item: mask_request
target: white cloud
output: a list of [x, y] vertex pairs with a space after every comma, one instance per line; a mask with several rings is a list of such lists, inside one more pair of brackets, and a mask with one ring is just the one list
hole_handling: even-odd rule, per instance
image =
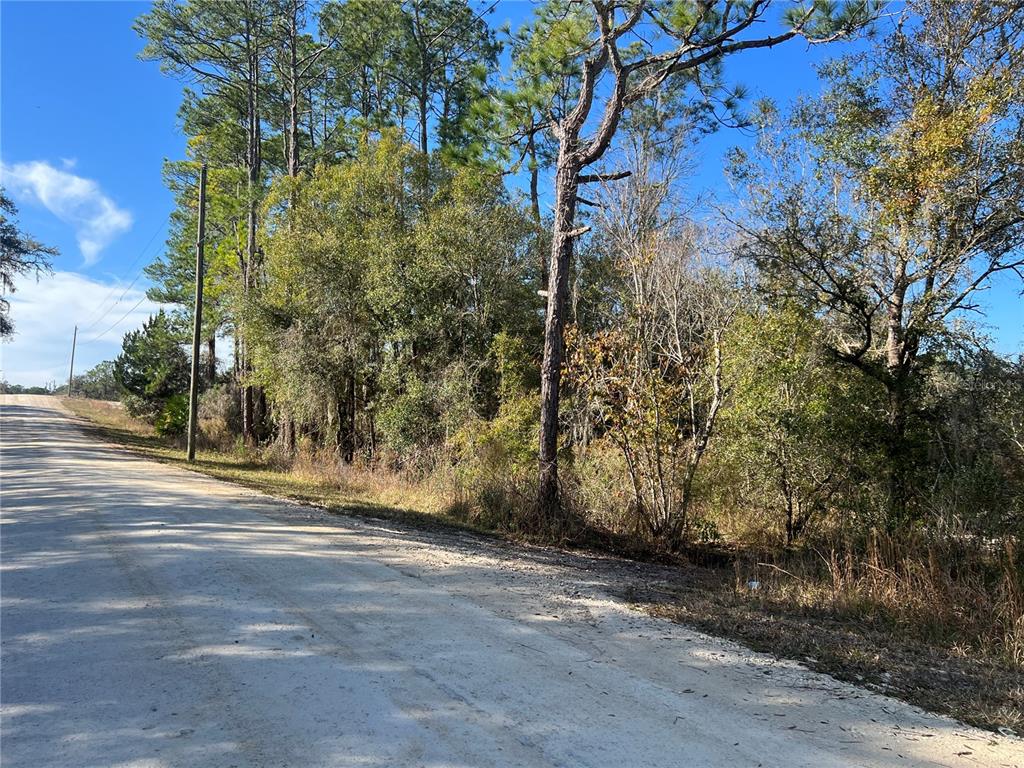
[[[103, 360], [112, 360], [119, 354], [124, 334], [141, 326], [161, 306], [145, 298], [145, 290], [135, 287], [125, 292], [125, 287], [117, 283], [100, 282], [74, 272], [57, 272], [38, 281], [20, 280], [15, 293], [8, 295], [15, 332], [13, 339], [0, 345], [0, 366], [3, 378], [11, 383], [26, 385], [44, 385], [49, 382], [63, 383], [67, 380], [73, 330], [76, 323], [80, 324], [75, 370], [82, 373]], [[112, 302], [118, 302], [107, 312]]]
[[[74, 228], [78, 244], [87, 265], [95, 264], [101, 250], [111, 243], [116, 237], [130, 228], [133, 221], [131, 213], [119, 207], [104, 194], [96, 182], [54, 167], [42, 161], [11, 164], [0, 163], [0, 182], [14, 194], [39, 202], [58, 218]], [[73, 167], [69, 164], [65, 160], [65, 168]]]

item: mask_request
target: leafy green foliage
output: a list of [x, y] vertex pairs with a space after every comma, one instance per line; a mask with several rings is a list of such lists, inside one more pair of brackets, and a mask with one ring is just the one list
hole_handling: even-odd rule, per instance
[[15, 384], [11, 384], [4, 380], [0, 380], [0, 394], [16, 394], [39, 395], [50, 395], [54, 394], [54, 390], [41, 386], [26, 386]]
[[[880, 408], [889, 426], [884, 440], [891, 526], [914, 525], [930, 513], [916, 468], [926, 462], [928, 426], [924, 401], [934, 366], [953, 350], [974, 343], [964, 314], [975, 307], [975, 296], [998, 275], [1021, 276], [1024, 264], [1024, 85], [1009, 73], [1024, 56], [1024, 27], [1017, 11], [994, 5], [922, 2], [912, 6], [922, 14], [919, 23], [897, 27], [870, 56], [853, 56], [823, 70], [831, 88], [821, 99], [802, 104], [789, 119], [764, 124], [758, 158], [737, 157], [736, 180], [745, 185], [749, 216], [739, 223], [745, 234], [743, 253], [759, 270], [765, 292], [791, 299], [824, 321], [830, 353], [849, 367], [852, 375], [871, 377], [887, 394]], [[933, 62], [950, 61], [941, 72]]]
[[184, 393], [179, 393], [171, 396], [163, 404], [154, 421], [154, 428], [158, 435], [165, 436], [176, 436], [184, 433], [188, 423], [188, 395]]
[[[105, 361], [98, 364], [84, 373], [74, 377], [73, 386], [73, 394], [77, 396], [101, 400], [117, 400], [121, 391], [114, 374], [114, 361]], [[66, 384], [57, 391], [66, 394]]]
[[722, 458], [735, 466], [737, 503], [762, 510], [770, 526], [782, 525], [787, 543], [794, 542], [838, 506], [857, 513], [863, 523], [874, 524], [870, 497], [864, 493], [864, 482], [878, 472], [877, 444], [885, 431], [878, 414], [881, 391], [862, 378], [846, 376], [829, 357], [821, 338], [824, 329], [817, 320], [791, 305], [776, 310], [752, 311], [738, 319], [730, 330], [731, 341], [726, 366], [734, 383], [730, 403], [721, 420]]
[[346, 121], [336, 125], [331, 141], [348, 134], [348, 150], [355, 151], [357, 141], [375, 135], [388, 128], [401, 128], [404, 134], [423, 154], [433, 150], [451, 156], [470, 157], [480, 155], [488, 138], [476, 130], [470, 114], [496, 67], [499, 48], [493, 32], [482, 17], [463, 0], [357, 0], [353, 2], [324, 4], [320, 21], [323, 37], [337, 41], [323, 57], [327, 72], [336, 75], [328, 81], [326, 99]]
[[129, 332], [124, 338], [121, 353], [114, 362], [113, 375], [126, 399], [126, 404], [137, 414], [153, 419], [162, 411], [171, 398], [186, 391], [189, 380], [189, 362], [179, 338], [175, 333], [170, 317], [162, 310], [147, 321], [140, 330]]
[[1002, 358], [985, 349], [961, 350], [937, 363], [928, 382], [925, 399], [928, 418], [926, 432], [922, 437], [927, 450], [920, 475], [920, 486], [927, 490], [929, 504], [945, 525], [983, 535], [1012, 534], [1024, 528], [1024, 359]]
[[309, 176], [277, 185], [268, 199], [265, 222], [267, 280], [261, 297], [247, 308], [255, 379], [264, 387], [272, 403], [301, 424], [334, 432], [336, 445], [352, 439], [371, 456], [378, 431], [398, 450], [432, 442], [457, 427], [444, 425], [448, 416], [462, 409], [485, 412], [496, 403], [492, 340], [500, 331], [515, 336], [529, 333], [538, 321], [530, 309], [530, 240], [535, 230], [528, 216], [508, 200], [487, 172], [430, 163], [409, 146], [388, 134], [378, 143], [364, 143], [357, 157], [347, 163], [318, 167]]
[[[876, 2], [827, 2], [779, 4], [674, 0], [602, 4], [555, 0], [538, 4], [521, 30], [506, 31], [507, 57], [485, 15], [462, 0], [351, 0], [345, 3], [157, 1], [137, 22], [149, 57], [188, 82], [179, 113], [188, 148], [163, 171], [176, 202], [166, 251], [148, 270], [151, 298], [176, 307], [128, 339], [115, 371], [128, 403], [172, 434], [179, 426], [183, 352], [172, 337], [191, 319], [198, 164], [208, 162], [204, 338], [231, 335], [236, 358], [233, 380], [207, 395], [207, 438], [230, 447], [241, 423], [247, 438], [277, 439], [284, 453], [334, 451], [340, 459], [437, 473], [479, 518], [507, 527], [530, 505], [536, 461], [545, 289], [551, 264], [566, 256], [569, 358], [546, 370], [565, 373], [557, 453], [567, 465], [560, 478], [582, 518], [613, 531], [674, 546], [746, 535], [792, 544], [839, 533], [855, 537], [871, 527], [955, 526], [972, 533], [1004, 532], [1021, 524], [1020, 365], [983, 351], [965, 313], [991, 274], [1019, 272], [1023, 226], [1021, 13], [1008, 5], [920, 0], [870, 51], [823, 65], [827, 92], [788, 111], [763, 102], [746, 112], [742, 88], [725, 83], [723, 61], [732, 54], [798, 37], [823, 41], [860, 31], [879, 10]], [[746, 209], [731, 222], [691, 221], [678, 179], [697, 140], [722, 125], [757, 125], [761, 137], [755, 152], [734, 152], [731, 173]], [[560, 163], [571, 183], [550, 193], [548, 173]], [[739, 290], [735, 254], [750, 268], [749, 290]], [[520, 176], [528, 209], [505, 183], [508, 172]], [[622, 169], [632, 177], [598, 185], [595, 173]], [[266, 417], [263, 431], [244, 428], [255, 407]]]

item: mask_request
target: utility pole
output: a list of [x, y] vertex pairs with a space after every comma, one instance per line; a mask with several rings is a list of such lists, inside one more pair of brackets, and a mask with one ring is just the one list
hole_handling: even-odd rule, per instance
[[204, 161], [200, 170], [198, 224], [196, 247], [194, 327], [193, 332], [187, 446], [187, 462], [192, 463], [195, 459], [195, 448], [197, 429], [197, 420], [200, 342], [202, 326], [202, 314], [204, 259], [205, 217], [205, 205], [207, 166]]
[[73, 372], [74, 368], [74, 361], [77, 339], [77, 325], [74, 326], [73, 340], [68, 383], [68, 398], [72, 397]]

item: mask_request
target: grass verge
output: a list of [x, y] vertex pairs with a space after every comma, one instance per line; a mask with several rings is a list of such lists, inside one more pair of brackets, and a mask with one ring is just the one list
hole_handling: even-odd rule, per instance
[[446, 514], [447, 503], [441, 494], [426, 487], [406, 482], [394, 477], [375, 477], [374, 473], [355, 470], [331, 472], [311, 461], [281, 463], [259, 452], [240, 449], [228, 451], [199, 448], [195, 463], [187, 463], [183, 441], [159, 436], [150, 425], [130, 417], [118, 403], [75, 398], [61, 398], [62, 405], [77, 417], [81, 428], [101, 440], [118, 445], [147, 458], [234, 483], [272, 495], [310, 504], [333, 511], [407, 523], [423, 528], [454, 527], [485, 533], [480, 527]]
[[[961, 553], [956, 572], [920, 563], [937, 557], [931, 548], [918, 551], [901, 549], [889, 557], [863, 562], [857, 576], [850, 567], [814, 567], [813, 558], [828, 560], [817, 553], [804, 553], [781, 559], [772, 554], [721, 550], [693, 558], [666, 580], [664, 568], [641, 571], [633, 582], [619, 585], [621, 594], [644, 611], [735, 640], [758, 651], [800, 661], [814, 669], [984, 728], [1024, 735], [1024, 646], [1009, 647], [1024, 636], [1018, 558], [1007, 552], [1002, 581], [976, 578], [986, 565], [968, 569]], [[451, 500], [442, 491], [393, 476], [302, 461], [282, 463], [266, 452], [200, 450], [195, 464], [186, 463], [182, 445], [158, 436], [150, 427], [131, 418], [116, 404], [80, 399], [64, 400], [64, 405], [79, 418], [81, 426], [103, 440], [120, 445], [140, 455], [282, 497], [316, 505], [335, 512], [398, 521], [425, 529], [454, 528], [513, 537], [453, 514]], [[589, 546], [623, 553], [621, 542], [598, 535], [584, 537]], [[985, 614], [968, 615], [970, 604], [992, 602]], [[665, 555], [637, 549], [635, 555], [665, 563]], [[1001, 620], [1001, 634], [989, 631], [992, 615]], [[753, 578], [759, 583], [756, 591], [747, 586]], [[962, 574], [970, 573], [977, 583], [970, 583]]]

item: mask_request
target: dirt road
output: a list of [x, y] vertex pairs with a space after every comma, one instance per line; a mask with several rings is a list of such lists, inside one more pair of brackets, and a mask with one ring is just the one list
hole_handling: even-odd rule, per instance
[[426, 533], [322, 513], [141, 459], [89, 439], [47, 398], [5, 397], [2, 402], [2, 765], [6, 768], [53, 766], [567, 766], [653, 767], [658, 766], [992, 766], [1024, 764], [1024, 742], [985, 733], [704, 635], [636, 613], [607, 595], [602, 585], [608, 569], [596, 558], [567, 558], [451, 533]]

